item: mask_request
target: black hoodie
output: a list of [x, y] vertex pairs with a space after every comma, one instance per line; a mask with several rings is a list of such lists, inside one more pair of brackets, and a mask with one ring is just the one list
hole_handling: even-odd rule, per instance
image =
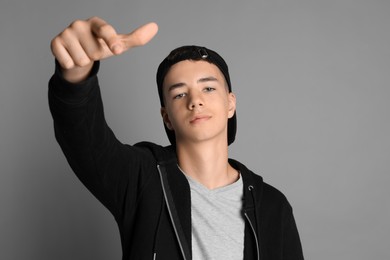
[[[163, 147], [152, 143], [144, 142], [131, 146], [119, 142], [105, 121], [97, 74], [100, 62], [96, 62], [89, 78], [78, 84], [72, 84], [63, 80], [57, 63], [56, 71], [49, 83], [49, 104], [54, 121], [55, 135], [71, 167], [80, 180], [113, 215], [119, 227], [123, 255], [122, 259], [131, 260], [139, 259], [156, 260], [192, 259], [191, 246], [191, 203], [189, 183], [178, 167], [175, 149], [171, 146]], [[252, 172], [239, 162], [230, 159], [229, 164], [240, 172], [244, 185], [244, 202], [242, 215], [245, 220], [244, 259], [281, 260], [303, 260], [302, 249], [291, 206], [283, 194], [271, 186], [263, 182], [262, 178]]]

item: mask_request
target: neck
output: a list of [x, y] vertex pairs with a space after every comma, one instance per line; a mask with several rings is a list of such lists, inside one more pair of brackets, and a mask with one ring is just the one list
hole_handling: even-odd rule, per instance
[[177, 152], [179, 165], [185, 174], [197, 181], [209, 189], [213, 189], [231, 184], [237, 180], [239, 176], [237, 171], [228, 164], [228, 147], [225, 139], [220, 142], [202, 142], [194, 144], [181, 143], [177, 144]]

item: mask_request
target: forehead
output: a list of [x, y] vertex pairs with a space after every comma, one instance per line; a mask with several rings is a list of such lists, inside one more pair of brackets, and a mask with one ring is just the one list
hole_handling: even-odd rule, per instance
[[222, 73], [216, 65], [206, 61], [201, 60], [197, 61], [191, 60], [185, 60], [177, 63], [171, 66], [166, 75], [163, 82], [163, 86], [168, 84], [177, 83], [177, 82], [191, 80], [203, 77], [213, 76], [224, 81], [224, 77]]

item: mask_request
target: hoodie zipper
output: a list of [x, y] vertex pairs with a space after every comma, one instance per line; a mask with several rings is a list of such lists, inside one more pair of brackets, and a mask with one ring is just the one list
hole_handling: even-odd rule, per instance
[[[244, 214], [249, 223], [255, 239], [256, 244], [257, 256], [257, 260], [260, 260], [260, 255], [259, 242], [254, 226], [251, 221], [246, 211], [244, 211]], [[253, 191], [254, 188], [251, 184], [250, 186], [249, 184], [248, 189], [251, 193], [253, 201], [255, 202]]]
[[[160, 175], [160, 179], [162, 184], [162, 188], [163, 192], [167, 207], [170, 217], [175, 233], [177, 239], [181, 250], [182, 255], [184, 260], [187, 260], [185, 255], [183, 247], [179, 237], [176, 225], [173, 219], [172, 213], [170, 207], [166, 193], [166, 192], [162, 175], [160, 167], [160, 165], [157, 165], [158, 171]], [[156, 253], [154, 253], [154, 257], [153, 255], [154, 260], [156, 259]]]
[[249, 223], [255, 239], [257, 252], [257, 260], [260, 260], [259, 245], [257, 236], [253, 225], [249, 217], [245, 211], [244, 214], [246, 218]]

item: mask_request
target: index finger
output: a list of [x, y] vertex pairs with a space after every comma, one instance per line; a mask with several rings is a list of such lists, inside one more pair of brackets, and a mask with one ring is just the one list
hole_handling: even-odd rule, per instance
[[94, 17], [89, 19], [90, 24], [92, 33], [98, 38], [102, 39], [107, 45], [113, 53], [117, 54], [121, 51], [116, 47], [119, 47], [120, 43], [117, 32], [116, 31], [113, 26], [112, 26], [102, 19], [98, 17]]
[[147, 43], [157, 34], [158, 30], [158, 26], [156, 23], [152, 22], [143, 25], [136, 29], [132, 32], [128, 34], [122, 35], [121, 34], [122, 40], [127, 50], [128, 49], [134, 47], [145, 45]]

